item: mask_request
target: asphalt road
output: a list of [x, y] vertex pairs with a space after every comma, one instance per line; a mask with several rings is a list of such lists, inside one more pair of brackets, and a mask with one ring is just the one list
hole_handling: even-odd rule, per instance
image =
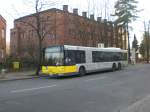
[[[135, 107], [137, 111], [137, 107], [145, 102], [149, 105], [150, 94], [150, 65], [137, 65], [135, 66], [130, 66], [120, 71], [112, 72], [106, 72], [91, 74], [86, 76], [80, 77], [74, 77], [57, 79], [45, 78], [34, 79], [22, 80], [14, 81], [0, 82], [0, 112], [130, 112], [135, 110]], [[150, 111], [149, 106], [145, 106], [149, 108], [146, 112]], [[145, 111], [138, 111], [143, 112]]]

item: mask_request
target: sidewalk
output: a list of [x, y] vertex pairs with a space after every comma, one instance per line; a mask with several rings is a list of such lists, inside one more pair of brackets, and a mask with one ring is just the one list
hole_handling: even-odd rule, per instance
[[21, 72], [12, 72], [4, 73], [0, 73], [0, 83], [1, 81], [5, 81], [18, 80], [29, 79], [34, 78], [38, 78], [38, 76], [34, 75], [35, 71], [25, 71]]
[[[4, 74], [0, 73], [0, 82], [4, 81], [19, 80], [28, 79], [37, 78], [43, 75], [38, 76], [34, 75], [35, 73], [35, 71], [24, 71], [20, 72], [14, 72], [2, 73]], [[125, 69], [134, 69], [141, 68], [139, 69], [143, 68], [148, 67], [150, 66], [150, 64], [145, 64], [137, 63], [139, 64], [131, 65], [129, 63], [128, 67], [125, 67]]]

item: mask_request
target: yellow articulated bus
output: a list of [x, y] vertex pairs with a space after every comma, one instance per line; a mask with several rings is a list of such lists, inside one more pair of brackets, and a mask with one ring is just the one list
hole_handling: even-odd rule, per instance
[[87, 47], [80, 46], [64, 45], [54, 45], [56, 46], [51, 46], [44, 49], [44, 61], [41, 72], [46, 75], [53, 76], [64, 76], [75, 75], [79, 74], [80, 75], [84, 75], [87, 73], [111, 69], [112, 71], [119, 70], [123, 67], [126, 66], [127, 66], [128, 61], [127, 60], [127, 50], [123, 50], [119, 48], [105, 48]]

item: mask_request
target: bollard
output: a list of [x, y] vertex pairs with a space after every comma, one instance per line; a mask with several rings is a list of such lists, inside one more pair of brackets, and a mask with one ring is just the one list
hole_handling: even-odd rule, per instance
[[1, 77], [4, 78], [7, 70], [5, 69], [1, 69]]

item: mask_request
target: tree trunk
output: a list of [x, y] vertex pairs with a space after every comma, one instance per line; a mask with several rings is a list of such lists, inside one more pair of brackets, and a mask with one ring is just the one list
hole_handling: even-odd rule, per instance
[[38, 53], [39, 51], [38, 55], [39, 54], [38, 58], [38, 62], [37, 66], [36, 75], [41, 75], [39, 73], [41, 69], [42, 59], [42, 42], [39, 38], [39, 46]]

